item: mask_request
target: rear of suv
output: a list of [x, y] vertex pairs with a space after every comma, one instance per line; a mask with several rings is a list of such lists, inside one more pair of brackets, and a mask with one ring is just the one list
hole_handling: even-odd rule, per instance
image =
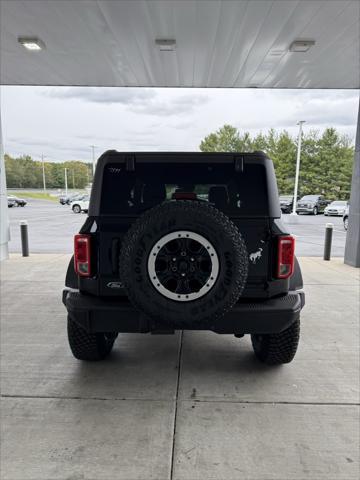
[[239, 337], [250, 333], [255, 354], [260, 361], [270, 364], [289, 363], [295, 355], [299, 340], [300, 312], [304, 304], [301, 272], [294, 253], [294, 240], [282, 223], [276, 182], [272, 161], [262, 153], [123, 153], [108, 151], [99, 158], [95, 174], [87, 218], [74, 243], [74, 257], [69, 265], [62, 299], [68, 311], [68, 336], [71, 349], [75, 357], [82, 360], [101, 360], [109, 354], [118, 333], [173, 333], [177, 330], [210, 330], [220, 334], [232, 334]]

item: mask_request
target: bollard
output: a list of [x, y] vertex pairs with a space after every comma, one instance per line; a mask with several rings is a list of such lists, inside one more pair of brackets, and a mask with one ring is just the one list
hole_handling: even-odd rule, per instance
[[26, 220], [21, 220], [23, 221], [20, 221], [21, 244], [22, 250], [22, 256], [24, 257], [28, 257], [29, 255], [29, 251], [28, 232], [28, 224]]
[[333, 226], [335, 226], [331, 223], [326, 223], [325, 235], [324, 254], [323, 259], [328, 261], [329, 259], [330, 261], [331, 254], [332, 238], [333, 230]]

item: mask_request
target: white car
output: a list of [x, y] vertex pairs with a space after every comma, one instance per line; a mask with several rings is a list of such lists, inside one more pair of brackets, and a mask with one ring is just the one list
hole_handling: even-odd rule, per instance
[[348, 201], [333, 201], [327, 206], [326, 207], [324, 211], [324, 215], [329, 216], [333, 215], [336, 216], [343, 216], [345, 212], [348, 205]]
[[88, 212], [89, 204], [89, 196], [85, 197], [81, 200], [75, 200], [69, 204], [73, 212], [75, 213]]

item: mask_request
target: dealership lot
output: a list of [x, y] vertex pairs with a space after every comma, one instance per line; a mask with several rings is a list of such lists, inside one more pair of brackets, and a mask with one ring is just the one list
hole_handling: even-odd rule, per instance
[[[16, 253], [21, 251], [19, 221], [26, 219], [29, 224], [29, 240], [31, 253], [71, 253], [73, 246], [73, 235], [78, 232], [86, 218], [85, 214], [74, 214], [68, 205], [63, 206], [57, 202], [29, 199], [29, 204], [23, 208], [9, 208], [11, 235], [11, 240], [9, 244], [10, 251]], [[322, 256], [323, 252], [325, 224], [329, 222], [334, 224], [332, 255], [342, 257], [344, 253], [346, 234], [344, 230], [341, 217], [326, 217], [322, 215], [315, 216], [305, 215], [296, 216], [297, 224], [288, 224], [290, 232], [296, 236], [297, 245], [296, 252], [298, 256]], [[283, 222], [288, 223], [290, 219], [290, 215], [283, 215]]]

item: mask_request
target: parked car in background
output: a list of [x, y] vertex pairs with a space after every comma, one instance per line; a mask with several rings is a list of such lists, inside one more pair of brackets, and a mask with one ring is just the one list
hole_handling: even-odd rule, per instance
[[346, 209], [343, 216], [343, 221], [344, 229], [347, 230], [348, 230], [348, 225], [349, 209], [349, 205], [347, 205]]
[[280, 206], [282, 213], [291, 213], [293, 208], [293, 202], [294, 196], [292, 195], [281, 195], [279, 196]]
[[11, 208], [15, 206], [16, 206], [16, 205], [15, 201], [13, 197], [7, 197], [8, 207]]
[[69, 204], [70, 202], [70, 200], [72, 196], [66, 195], [61, 195], [59, 198], [59, 203], [63, 205]]
[[61, 195], [59, 198], [59, 202], [63, 205], [70, 205], [71, 203], [72, 202], [76, 200], [80, 200], [86, 196], [86, 194], [73, 193], [69, 195]]
[[10, 198], [12, 201], [13, 199], [14, 205], [12, 206], [17, 206], [24, 207], [27, 203], [28, 202], [24, 199], [23, 199], [12, 195], [8, 197], [8, 202]]
[[79, 199], [73, 200], [70, 205], [73, 212], [75, 213], [88, 212], [89, 202], [89, 197], [88, 195], [84, 195]]
[[323, 213], [325, 209], [329, 202], [321, 195], [305, 195], [297, 202], [297, 206], [296, 211], [298, 214], [302, 213], [306, 213], [316, 215], [319, 213]]
[[327, 205], [324, 211], [324, 215], [329, 216], [333, 215], [336, 216], [343, 216], [345, 213], [348, 203], [347, 201], [334, 201]]

